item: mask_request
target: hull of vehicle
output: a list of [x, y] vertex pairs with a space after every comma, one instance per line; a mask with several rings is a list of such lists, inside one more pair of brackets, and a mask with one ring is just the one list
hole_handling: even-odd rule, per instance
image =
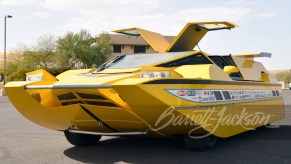
[[[185, 79], [183, 80], [157, 80], [136, 85], [132, 85], [120, 84], [113, 88], [121, 95], [122, 99], [128, 103], [136, 114], [147, 122], [151, 130], [156, 131], [167, 136], [178, 135], [188, 133], [199, 135], [206, 133], [210, 133], [216, 136], [223, 137], [227, 137], [280, 120], [284, 118], [284, 107], [282, 94], [280, 90], [280, 86], [276, 84], [265, 84], [257, 82], [235, 82]], [[132, 92], [127, 92], [129, 90]]]
[[92, 85], [93, 81], [82, 84], [74, 85], [69, 80], [58, 83], [52, 81], [32, 82], [10, 82], [5, 87], [7, 93], [11, 101], [19, 112], [34, 123], [47, 128], [63, 131], [67, 129], [108, 134], [113, 133], [117, 134], [123, 132], [147, 132], [148, 135], [157, 136], [166, 136], [183, 135], [189, 133], [195, 135], [212, 134], [219, 137], [228, 137], [284, 118], [284, 113], [283, 100], [279, 85], [254, 82], [240, 82], [182, 79], [170, 79], [164, 80], [128, 78], [123, 80], [101, 84]]
[[[42, 89], [32, 89], [28, 87], [27, 88], [28, 82], [11, 82], [6, 85], [5, 89], [8, 95], [10, 100], [21, 114], [31, 121], [41, 126], [51, 129], [65, 131], [63, 130], [72, 129], [85, 131], [102, 132], [106, 133], [115, 132], [124, 132], [145, 131], [148, 127], [131, 111], [130, 107], [119, 98], [116, 92], [110, 88], [90, 89], [86, 88], [66, 89], [46, 89], [42, 87]], [[33, 85], [36, 86], [48, 86], [38, 83], [40, 85]]]

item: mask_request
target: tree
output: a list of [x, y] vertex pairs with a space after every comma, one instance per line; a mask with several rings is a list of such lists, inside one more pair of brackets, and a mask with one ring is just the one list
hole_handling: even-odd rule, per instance
[[26, 64], [23, 62], [23, 49], [26, 49], [24, 45], [18, 45], [18, 48], [8, 54], [7, 57], [8, 60], [6, 68], [7, 68], [7, 72], [6, 72], [8, 76], [7, 77], [7, 81], [17, 80], [25, 80], [25, 73], [33, 69], [34, 68], [31, 68]]
[[92, 37], [90, 33], [86, 30], [82, 30], [77, 33], [68, 32], [64, 37], [60, 37], [57, 42], [57, 65], [62, 68], [67, 68], [69, 69], [74, 68], [77, 63], [81, 63], [82, 68], [89, 68], [98, 66], [106, 61], [113, 50], [109, 44], [110, 39], [109, 34], [103, 33], [96, 37]]
[[74, 67], [74, 65], [79, 61], [73, 58], [75, 58], [75, 52], [74, 48], [77, 42], [77, 38], [75, 34], [72, 32], [68, 32], [65, 36], [61, 37], [58, 38], [57, 43], [56, 49], [57, 49], [56, 61], [56, 65], [60, 68], [65, 68], [69, 69]]
[[35, 44], [30, 47], [26, 45], [18, 45], [18, 46], [13, 52], [8, 55], [9, 57], [9, 62], [7, 62], [7, 75], [8, 73], [7, 79], [8, 81], [19, 80], [25, 80], [25, 73], [28, 72], [32, 71], [36, 69], [46, 69], [52, 68], [54, 67], [55, 53], [55, 47], [56, 43], [53, 35], [49, 34], [47, 34], [38, 38]]
[[94, 37], [96, 38], [96, 46], [97, 50], [98, 58], [97, 58], [94, 60], [95, 66], [99, 66], [108, 60], [109, 57], [112, 52], [112, 48], [110, 44], [109, 45], [110, 40], [110, 36], [106, 33], [102, 32], [104, 33], [101, 33], [98, 37]]
[[285, 82], [287, 85], [290, 81], [291, 83], [291, 69], [290, 71], [278, 72], [280, 73], [275, 74], [276, 78], [280, 81], [285, 81]]
[[103, 33], [96, 37], [92, 37], [90, 33], [86, 30], [82, 30], [77, 33], [68, 32], [65, 36], [59, 37], [57, 41], [54, 36], [50, 34], [40, 36], [32, 46], [22, 45], [18, 46], [12, 53], [9, 54], [10, 61], [7, 64], [7, 81], [20, 80], [25, 80], [25, 73], [38, 69], [44, 69], [55, 75], [66, 70], [74, 68], [77, 63], [81, 64], [81, 67], [84, 68], [96, 67], [105, 62], [111, 53], [112, 52], [111, 47], [109, 44], [110, 39], [109, 34]]
[[56, 52], [55, 54], [56, 45], [56, 41], [54, 36], [50, 34], [46, 34], [42, 36], [41, 36], [36, 40], [36, 44], [32, 45], [33, 46], [29, 49], [22, 51], [24, 52], [23, 56], [24, 60], [24, 62], [30, 66], [35, 67], [41, 69], [46, 69], [50, 68], [55, 67], [54, 60], [55, 62], [55, 58]]

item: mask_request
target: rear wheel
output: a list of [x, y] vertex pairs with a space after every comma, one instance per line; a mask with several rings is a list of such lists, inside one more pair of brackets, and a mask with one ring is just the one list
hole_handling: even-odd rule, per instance
[[67, 130], [65, 131], [64, 132], [65, 136], [68, 142], [69, 142], [73, 145], [78, 146], [87, 146], [96, 144], [101, 138], [103, 136], [94, 135], [82, 134], [76, 133], [72, 133]]
[[186, 136], [183, 136], [183, 138], [185, 145], [189, 150], [200, 151], [204, 151], [208, 150], [212, 148], [216, 145], [216, 137], [212, 135], [201, 138], [192, 137], [188, 135], [184, 135]]

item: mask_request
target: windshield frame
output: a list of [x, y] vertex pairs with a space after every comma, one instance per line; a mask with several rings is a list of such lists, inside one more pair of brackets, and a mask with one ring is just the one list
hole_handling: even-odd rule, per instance
[[[204, 56], [211, 64], [214, 64], [212, 60], [208, 58], [208, 55], [200, 51], [185, 51], [183, 52], [174, 52], [164, 53], [144, 54], [132, 54], [135, 56], [130, 55], [126, 55], [118, 56], [111, 60], [105, 63], [99, 67], [99, 71], [106, 69], [126, 69], [139, 68], [142, 66], [157, 66], [166, 63], [184, 58], [193, 55], [200, 54]], [[119, 68], [118, 65], [120, 65], [120, 62], [124, 62], [125, 58], [129, 60], [124, 63]], [[135, 65], [131, 66], [133, 62], [134, 61], [141, 62], [145, 62], [143, 63], [135, 63]], [[129, 57], [131, 58], [126, 58]]]

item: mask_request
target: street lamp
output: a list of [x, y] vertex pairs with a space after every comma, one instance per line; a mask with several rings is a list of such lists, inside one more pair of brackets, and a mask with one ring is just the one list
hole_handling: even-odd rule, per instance
[[12, 18], [12, 16], [11, 15], [7, 15], [5, 16], [4, 17], [4, 72], [3, 83], [5, 86], [6, 78], [6, 19], [8, 18]]

